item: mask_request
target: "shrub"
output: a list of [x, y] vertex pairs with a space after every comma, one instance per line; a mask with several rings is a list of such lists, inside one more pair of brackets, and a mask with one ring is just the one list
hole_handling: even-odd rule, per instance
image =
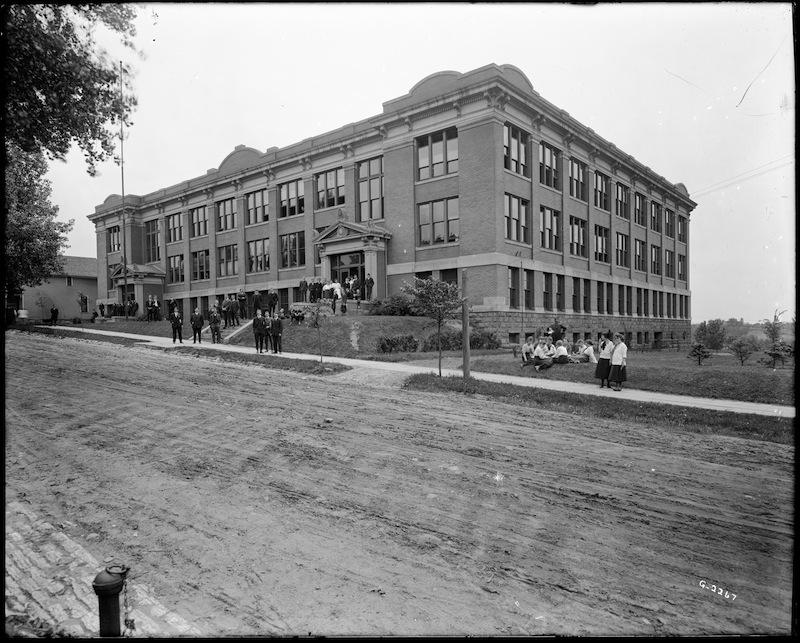
[[419, 310], [414, 306], [412, 298], [401, 294], [396, 294], [387, 298], [373, 302], [368, 310], [368, 314], [373, 315], [396, 316], [420, 316]]
[[742, 366], [753, 353], [758, 350], [758, 345], [751, 337], [738, 337], [728, 342], [727, 348], [740, 362]]
[[[482, 330], [475, 332], [470, 332], [470, 349], [478, 349], [482, 348], [489, 349], [499, 348], [501, 343], [498, 337], [492, 332]], [[463, 346], [463, 334], [461, 330], [447, 328], [441, 331], [441, 348], [443, 351], [448, 350], [461, 350]], [[438, 350], [437, 343], [437, 336], [434, 332], [424, 340], [422, 347], [422, 351], [434, 351]]]
[[407, 334], [408, 335], [384, 336], [380, 336], [376, 342], [378, 351], [382, 353], [401, 352], [416, 352], [420, 343], [413, 335]]
[[701, 343], [695, 343], [692, 348], [691, 352], [686, 357], [692, 359], [697, 359], [698, 365], [702, 365], [703, 361], [712, 357], [712, 353]]
[[72, 324], [80, 324], [82, 323], [82, 319], [79, 317], [75, 317], [71, 320], [72, 322]]

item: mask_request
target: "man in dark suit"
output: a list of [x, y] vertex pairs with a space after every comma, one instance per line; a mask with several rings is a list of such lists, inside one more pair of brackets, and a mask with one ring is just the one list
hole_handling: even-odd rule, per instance
[[273, 290], [268, 295], [268, 313], [271, 318], [275, 313], [276, 308], [278, 304], [279, 298], [278, 294]]
[[238, 310], [239, 314], [242, 318], [246, 318], [248, 315], [247, 299], [247, 295], [243, 287], [239, 289], [237, 296], [238, 306]]
[[302, 302], [306, 302], [306, 297], [308, 289], [308, 284], [305, 278], [302, 278], [299, 284], [299, 289], [300, 299]]
[[224, 297], [221, 305], [224, 323], [224, 328], [228, 328], [230, 321], [230, 298]]
[[220, 326], [221, 320], [220, 315], [216, 306], [213, 306], [210, 312], [209, 318], [210, 330], [211, 328], [212, 343], [221, 343]]
[[230, 301], [230, 309], [229, 313], [231, 318], [231, 324], [238, 326], [240, 325], [239, 314], [239, 305], [237, 300], [231, 294]]
[[374, 284], [374, 280], [368, 272], [364, 283], [366, 292], [365, 295], [365, 301], [371, 301], [372, 297], [372, 291]]
[[170, 318], [170, 322], [172, 327], [173, 335], [173, 345], [178, 338], [181, 344], [183, 343], [182, 338], [182, 328], [183, 320], [179, 310], [177, 306], [176, 306]]
[[200, 312], [199, 308], [195, 308], [194, 312], [190, 318], [190, 322], [193, 332], [193, 343], [201, 343], [201, 334], [202, 328], [204, 324], [204, 320], [203, 316]]
[[282, 337], [282, 321], [276, 313], [271, 319], [269, 324], [271, 343], [273, 349], [273, 353], [281, 353], [282, 351], [281, 341]]
[[54, 305], [53, 305], [50, 310], [50, 320], [52, 325], [55, 326], [58, 320], [58, 317], [59, 313], [58, 308]]

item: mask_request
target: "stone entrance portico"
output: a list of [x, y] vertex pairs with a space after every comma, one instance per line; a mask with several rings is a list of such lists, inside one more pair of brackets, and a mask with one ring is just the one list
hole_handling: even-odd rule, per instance
[[124, 298], [125, 279], [127, 275], [128, 295], [133, 295], [134, 299], [142, 306], [147, 299], [149, 295], [157, 296], [159, 302], [163, 301], [165, 273], [159, 266], [150, 264], [127, 264], [127, 270], [123, 271], [123, 267], [120, 263], [110, 274], [115, 293], [115, 297], [112, 302], [112, 291], [109, 292], [109, 299], [104, 303], [124, 303]]
[[333, 275], [332, 258], [341, 255], [347, 255], [355, 253], [363, 253], [363, 274], [358, 275], [362, 281], [367, 274], [371, 275], [375, 283], [372, 293], [373, 298], [386, 298], [386, 259], [387, 245], [392, 236], [386, 229], [371, 222], [365, 223], [356, 223], [340, 219], [317, 235], [312, 242], [318, 246], [322, 271], [321, 276], [324, 282], [330, 281]]

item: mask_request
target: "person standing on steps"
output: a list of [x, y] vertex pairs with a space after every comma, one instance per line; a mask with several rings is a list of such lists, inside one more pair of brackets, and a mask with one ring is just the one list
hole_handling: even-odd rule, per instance
[[194, 312], [190, 318], [190, 324], [192, 328], [193, 334], [193, 343], [201, 343], [201, 332], [204, 324], [204, 320], [203, 316], [200, 312], [199, 308], [195, 308]]
[[600, 389], [607, 385], [610, 389], [609, 377], [610, 369], [610, 362], [611, 352], [613, 348], [613, 344], [611, 340], [611, 334], [610, 331], [603, 334], [600, 339], [597, 365], [595, 369], [595, 378], [601, 379]]
[[231, 321], [231, 325], [240, 326], [239, 315], [239, 306], [238, 302], [234, 296], [230, 294], [230, 302], [229, 313]]
[[173, 335], [173, 344], [175, 343], [177, 338], [181, 344], [183, 343], [182, 336], [182, 328], [183, 320], [179, 310], [177, 306], [176, 306], [170, 318], [170, 322], [172, 327]]
[[237, 296], [239, 314], [241, 317], [243, 319], [248, 317], [247, 296], [245, 292], [244, 287], [240, 287]]
[[274, 315], [279, 301], [279, 297], [277, 293], [273, 290], [268, 293], [268, 314], [270, 318]]
[[230, 321], [230, 299], [226, 297], [223, 297], [223, 301], [221, 305], [224, 323], [224, 328], [228, 328]]
[[300, 301], [305, 303], [308, 289], [308, 283], [304, 277], [300, 280], [299, 287]]
[[372, 290], [374, 285], [374, 281], [369, 272], [367, 275], [364, 283], [365, 289], [365, 301], [371, 301], [372, 297]]
[[609, 383], [614, 382], [613, 391], [622, 391], [622, 383], [627, 380], [626, 373], [626, 369], [627, 347], [620, 333], [615, 333], [613, 337], [613, 346], [610, 356], [610, 372], [608, 378]]

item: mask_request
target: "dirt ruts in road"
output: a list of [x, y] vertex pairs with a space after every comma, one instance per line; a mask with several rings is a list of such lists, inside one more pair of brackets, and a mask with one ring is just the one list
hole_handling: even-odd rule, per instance
[[[792, 565], [792, 449], [769, 443], [684, 433], [525, 408], [477, 397], [405, 391], [337, 375], [324, 378], [216, 362], [138, 348], [121, 348], [93, 342], [9, 333], [6, 337], [7, 498], [21, 496], [55, 517], [69, 517], [86, 533], [100, 534], [84, 545], [123, 558], [152, 585], [165, 605], [221, 634], [497, 634], [674, 634], [788, 632]], [[733, 602], [699, 586], [703, 579], [738, 592]]]

